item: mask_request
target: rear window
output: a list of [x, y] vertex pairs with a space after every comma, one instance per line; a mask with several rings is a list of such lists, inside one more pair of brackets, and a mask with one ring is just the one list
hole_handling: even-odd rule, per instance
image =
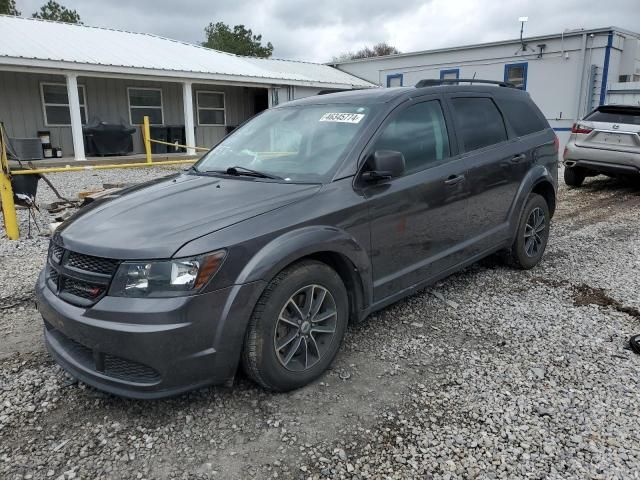
[[467, 97], [465, 98], [454, 98], [452, 102], [457, 123], [459, 127], [459, 132], [462, 137], [464, 143], [465, 151], [469, 151], [482, 148], [488, 146], [507, 140], [507, 135], [505, 125], [501, 114], [493, 101], [489, 98], [475, 97]]
[[547, 129], [547, 123], [543, 121], [533, 105], [528, 101], [518, 98], [497, 98], [497, 102], [517, 136], [523, 136]]
[[589, 121], [598, 122], [612, 123], [625, 124], [640, 125], [640, 111], [635, 109], [599, 109], [587, 115], [584, 119]]

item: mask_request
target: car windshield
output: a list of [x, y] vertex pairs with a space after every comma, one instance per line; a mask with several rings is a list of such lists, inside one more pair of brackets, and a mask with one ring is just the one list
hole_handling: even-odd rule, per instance
[[269, 178], [296, 183], [322, 183], [328, 181], [351, 144], [368, 120], [371, 109], [367, 106], [344, 104], [318, 105], [283, 107], [265, 111], [234, 132], [203, 157], [194, 167], [195, 172], [204, 173], [208, 172]]
[[596, 122], [614, 123], [621, 124], [640, 125], [640, 109], [631, 107], [627, 109], [621, 108], [601, 108], [593, 112], [585, 117], [585, 120]]

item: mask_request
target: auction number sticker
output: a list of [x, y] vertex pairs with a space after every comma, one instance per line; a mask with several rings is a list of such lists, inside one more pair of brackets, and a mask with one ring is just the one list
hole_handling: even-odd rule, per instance
[[321, 122], [332, 122], [347, 123], [358, 124], [365, 116], [365, 114], [351, 113], [326, 113], [318, 120]]

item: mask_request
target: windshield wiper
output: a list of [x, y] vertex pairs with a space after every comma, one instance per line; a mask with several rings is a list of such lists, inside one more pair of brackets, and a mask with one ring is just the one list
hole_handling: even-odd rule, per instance
[[240, 166], [233, 166], [227, 168], [225, 173], [230, 175], [234, 175], [241, 176], [239, 175], [251, 176], [261, 178], [272, 179], [283, 180], [283, 178], [278, 176], [266, 173]]

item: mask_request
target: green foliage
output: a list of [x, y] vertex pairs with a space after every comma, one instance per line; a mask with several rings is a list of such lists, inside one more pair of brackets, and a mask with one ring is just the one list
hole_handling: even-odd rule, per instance
[[15, 0], [0, 0], [0, 14], [18, 16], [22, 13], [16, 9]]
[[53, 0], [49, 0], [46, 4], [42, 6], [38, 12], [33, 13], [32, 17], [40, 19], [51, 20], [69, 23], [80, 24], [82, 23], [79, 15], [76, 10], [72, 10], [65, 7]]
[[384, 42], [376, 44], [372, 47], [367, 46], [356, 52], [347, 52], [333, 58], [333, 62], [337, 62], [365, 58], [397, 54], [402, 53], [395, 47]]
[[267, 58], [271, 56], [273, 51], [273, 46], [270, 41], [264, 47], [262, 44], [262, 35], [253, 35], [252, 29], [248, 29], [243, 25], [235, 25], [232, 31], [229, 26], [222, 22], [218, 22], [214, 24], [210, 23], [205, 29], [206, 41], [201, 44], [205, 47], [235, 54], [240, 55]]

